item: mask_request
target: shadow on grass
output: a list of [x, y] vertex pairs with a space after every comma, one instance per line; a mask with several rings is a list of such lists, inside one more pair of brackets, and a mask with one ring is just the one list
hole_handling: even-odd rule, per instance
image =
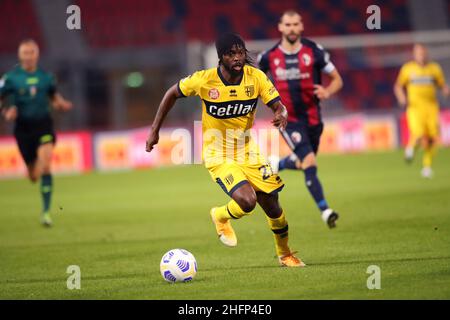
[[425, 257], [409, 258], [387, 259], [378, 259], [366, 260], [340, 261], [336, 262], [336, 261], [325, 262], [311, 263], [307, 263], [308, 266], [326, 266], [339, 265], [362, 264], [372, 263], [405, 262], [415, 262], [419, 261], [442, 260], [446, 260], [450, 259], [450, 255], [445, 257]]
[[[409, 258], [387, 259], [360, 260], [344, 261], [317, 262], [311, 262], [305, 261], [306, 265], [306, 268], [310, 267], [321, 266], [348, 265], [355, 264], [371, 264], [378, 263], [401, 262], [415, 262], [419, 261], [442, 260], [449, 260], [450, 256], [446, 256], [444, 257], [427, 257]], [[273, 265], [245, 266], [228, 267], [227, 270], [240, 270], [263, 269], [290, 269], [288, 268], [281, 268], [277, 263]], [[223, 270], [223, 268], [209, 268], [205, 269], [202, 269], [202, 271], [208, 271]]]
[[[119, 274], [99, 276], [81, 277], [81, 281], [90, 280], [95, 280], [93, 281], [102, 280], [114, 280], [125, 279], [136, 278], [149, 277], [149, 273], [141, 273], [139, 274], [136, 273], [132, 274]], [[47, 283], [66, 282], [68, 278], [64, 277], [59, 277], [55, 278], [31, 279], [4, 280], [0, 282], [1, 285], [10, 284], [26, 284], [43, 283]]]
[[[376, 259], [370, 260], [336, 261], [312, 263], [307, 263], [307, 267], [343, 265], [360, 264], [386, 263], [389, 262], [411, 262], [437, 260], [449, 260], [450, 256], [443, 257], [426, 257], [410, 258], [388, 259]], [[132, 274], [118, 274], [98, 276], [92, 276], [82, 277], [82, 280], [89, 281], [116, 280], [138, 278], [147, 278], [152, 281], [152, 275], [148, 273], [134, 273]], [[32, 279], [5, 280], [0, 282], [0, 285], [15, 284], [25, 284], [44, 283], [67, 282], [67, 277], [58, 277], [56, 278]], [[287, 268], [280, 268], [277, 263], [272, 265], [261, 265], [241, 266], [222, 268], [206, 268], [201, 270], [201, 272], [221, 271], [230, 270], [234, 271], [239, 270], [272, 269], [289, 269]], [[206, 280], [205, 278], [199, 278], [194, 282], [202, 282]]]

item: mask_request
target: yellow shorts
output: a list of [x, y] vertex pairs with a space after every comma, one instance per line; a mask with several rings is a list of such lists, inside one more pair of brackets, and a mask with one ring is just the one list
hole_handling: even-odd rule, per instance
[[407, 112], [407, 116], [408, 126], [411, 136], [418, 138], [425, 136], [432, 138], [438, 137], [439, 133], [439, 108], [414, 108], [408, 107]]
[[207, 168], [213, 180], [218, 183], [223, 190], [230, 196], [231, 196], [234, 191], [245, 183], [250, 183], [254, 190], [270, 194], [271, 193], [276, 193], [282, 190], [284, 186], [284, 184], [279, 176], [273, 173], [271, 166], [267, 163], [251, 163], [223, 162], [223, 163]]

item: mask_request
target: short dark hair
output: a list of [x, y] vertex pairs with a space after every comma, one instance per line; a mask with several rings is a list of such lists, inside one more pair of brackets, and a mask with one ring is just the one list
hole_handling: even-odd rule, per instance
[[297, 15], [301, 16], [299, 12], [295, 10], [291, 9], [284, 11], [280, 17], [279, 20], [280, 24], [281, 23], [283, 18], [285, 15], [289, 16], [293, 16]]
[[224, 33], [216, 40], [215, 45], [217, 53], [219, 59], [219, 63], [222, 62], [222, 57], [231, 51], [233, 46], [239, 47], [244, 49], [246, 53], [246, 57], [245, 62], [248, 64], [253, 65], [253, 62], [249, 55], [249, 51], [248, 51], [242, 38], [239, 34], [230, 32], [231, 33]]

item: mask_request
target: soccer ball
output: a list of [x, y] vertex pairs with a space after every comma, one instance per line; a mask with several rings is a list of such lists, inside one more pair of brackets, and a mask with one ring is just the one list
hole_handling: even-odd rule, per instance
[[172, 283], [177, 282], [184, 282], [191, 281], [195, 277], [197, 270], [197, 265], [195, 257], [188, 251], [183, 249], [173, 249], [164, 254], [161, 260], [160, 267], [160, 271], [163, 278], [167, 281]]

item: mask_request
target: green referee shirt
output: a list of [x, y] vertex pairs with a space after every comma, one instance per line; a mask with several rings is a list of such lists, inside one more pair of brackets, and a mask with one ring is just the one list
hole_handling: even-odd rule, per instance
[[5, 74], [0, 80], [0, 97], [7, 98], [10, 105], [15, 105], [18, 110], [18, 119], [28, 121], [39, 120], [50, 116], [50, 97], [54, 95], [56, 91], [56, 85], [54, 76], [45, 72], [39, 68], [34, 72], [31, 73], [26, 71], [20, 66], [16, 66], [15, 68]]

